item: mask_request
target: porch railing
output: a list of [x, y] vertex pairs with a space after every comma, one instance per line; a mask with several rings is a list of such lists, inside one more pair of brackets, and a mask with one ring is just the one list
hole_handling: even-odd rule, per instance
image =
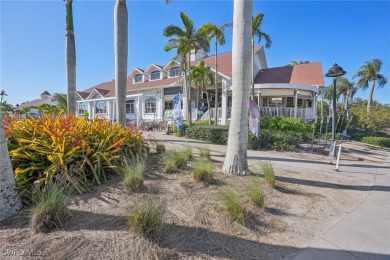
[[[270, 117], [274, 116], [283, 117], [295, 117], [295, 108], [293, 107], [261, 107], [260, 110], [260, 115], [264, 117], [268, 116]], [[299, 118], [303, 120], [313, 120], [314, 118], [314, 113], [313, 108], [297, 108], [297, 118]], [[200, 120], [208, 120], [210, 112], [211, 116], [212, 121], [214, 118], [215, 108], [210, 109], [204, 113]], [[222, 108], [218, 108], [218, 119], [222, 119]], [[231, 108], [230, 106], [227, 110], [227, 118], [231, 118]]]

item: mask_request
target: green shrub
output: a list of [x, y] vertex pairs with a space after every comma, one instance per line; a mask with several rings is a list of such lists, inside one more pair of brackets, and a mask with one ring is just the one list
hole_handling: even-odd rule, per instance
[[247, 211], [244, 205], [243, 201], [235, 191], [226, 191], [223, 196], [223, 200], [225, 204], [227, 212], [232, 220], [242, 224], [244, 223], [247, 216]]
[[206, 158], [204, 159], [210, 160], [211, 158], [211, 152], [209, 148], [199, 148], [200, 156], [202, 158]]
[[311, 123], [307, 123], [303, 120], [291, 117], [262, 117], [261, 120], [261, 127], [262, 129], [275, 130], [287, 131], [302, 132], [311, 132], [313, 131]]
[[163, 225], [163, 218], [165, 210], [164, 204], [158, 201], [155, 201], [149, 198], [148, 200], [140, 202], [135, 205], [132, 213], [129, 219], [129, 223], [131, 228], [135, 230], [136, 232], [145, 236], [146, 237], [151, 238], [159, 235], [162, 229]]
[[[207, 120], [199, 120], [192, 122], [192, 125], [209, 125], [209, 121]], [[214, 120], [211, 120], [211, 125], [214, 125]]]
[[258, 183], [254, 183], [250, 186], [249, 191], [249, 196], [252, 202], [257, 206], [261, 208], [264, 208], [265, 204], [264, 203], [264, 195], [262, 187]]
[[367, 137], [362, 137], [358, 139], [361, 142], [368, 144], [375, 145], [377, 146], [390, 148], [390, 138], [386, 137], [377, 137], [369, 136]]
[[227, 126], [217, 125], [196, 125], [189, 127], [186, 131], [186, 137], [188, 138], [200, 140], [212, 143], [219, 144], [227, 144], [228, 135], [229, 127]]
[[62, 186], [56, 183], [52, 183], [50, 189], [42, 191], [41, 189], [34, 189], [32, 196], [32, 201], [34, 205], [31, 215], [31, 227], [34, 232], [48, 232], [53, 228], [61, 225], [61, 221], [66, 217], [68, 213], [69, 195], [69, 190], [66, 186]]
[[165, 160], [165, 166], [163, 172], [166, 174], [172, 173], [180, 170], [184, 170], [187, 165], [188, 159], [188, 155], [187, 155], [181, 151], [170, 151], [166, 153]]
[[135, 191], [139, 191], [143, 190], [144, 186], [143, 184], [145, 168], [145, 161], [140, 161], [142, 162], [134, 162], [126, 166], [125, 172], [124, 185], [128, 190]]
[[159, 154], [164, 153], [166, 149], [165, 148], [164, 144], [158, 143], [156, 145], [156, 152]]
[[275, 185], [275, 174], [273, 166], [272, 166], [271, 162], [264, 162], [262, 163], [261, 164], [261, 168], [266, 182], [270, 187], [274, 187]]
[[210, 182], [213, 180], [214, 176], [214, 170], [212, 164], [209, 162], [200, 161], [196, 163], [195, 163], [193, 167], [193, 177], [196, 182]]

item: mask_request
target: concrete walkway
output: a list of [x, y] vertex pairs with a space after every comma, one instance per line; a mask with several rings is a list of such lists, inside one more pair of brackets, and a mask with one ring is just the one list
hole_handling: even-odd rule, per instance
[[[319, 169], [327, 171], [331, 174], [343, 174], [361, 179], [372, 184], [365, 186], [359, 186], [360, 189], [367, 190], [369, 193], [365, 200], [354, 210], [336, 224], [318, 239], [311, 242], [307, 248], [302, 249], [300, 253], [293, 258], [294, 260], [315, 259], [390, 259], [390, 154], [388, 153], [386, 161], [382, 164], [375, 165], [359, 164], [343, 161], [340, 164], [340, 172], [334, 172], [335, 166], [327, 162], [301, 158], [296, 158], [280, 155], [274, 156], [270, 153], [266, 151], [248, 151], [248, 160], [266, 160], [280, 164], [309, 169]], [[146, 132], [145, 135], [170, 144], [188, 144], [194, 147], [207, 147], [215, 153], [220, 153], [222, 161], [226, 152], [226, 145], [221, 145], [209, 144], [201, 141], [182, 138], [171, 135], [166, 135], [161, 132], [156, 132], [150, 133]], [[349, 187], [347, 183], [343, 186]]]

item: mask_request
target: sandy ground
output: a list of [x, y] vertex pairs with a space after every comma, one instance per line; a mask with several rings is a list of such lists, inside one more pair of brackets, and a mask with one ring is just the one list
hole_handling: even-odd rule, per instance
[[[249, 166], [254, 175], [241, 177], [224, 175], [221, 171], [223, 154], [212, 151], [212, 158], [216, 172], [214, 184], [209, 185], [193, 182], [190, 165], [187, 171], [181, 173], [166, 175], [162, 174], [163, 156], [154, 154], [152, 149], [145, 178], [146, 192], [132, 193], [125, 191], [121, 176], [116, 176], [103, 185], [94, 187], [91, 193], [73, 197], [70, 209], [70, 216], [59, 229], [45, 234], [33, 234], [29, 227], [28, 210], [18, 213], [1, 223], [0, 236], [0, 259], [26, 259], [27, 255], [35, 254], [27, 259], [290, 259], [298, 253], [299, 249], [320, 236], [359, 205], [366, 197], [369, 190], [359, 189], [344, 189], [342, 184], [371, 186], [368, 180], [333, 174], [319, 168], [315, 170], [284, 165], [282, 161], [273, 165], [277, 176], [276, 188], [272, 189], [265, 184], [261, 174], [259, 160], [249, 160]], [[165, 224], [160, 237], [153, 240], [146, 240], [129, 230], [127, 220], [135, 202], [154, 196], [166, 205]], [[244, 200], [250, 214], [244, 225], [233, 222], [229, 219], [221, 199], [221, 194], [228, 189], [235, 189]], [[350, 143], [345, 145], [346, 152], [344, 156], [352, 162], [372, 164], [382, 160], [382, 150]], [[254, 182], [264, 186], [266, 208], [263, 210], [251, 204], [247, 195], [247, 188]], [[279, 155], [300, 158], [308, 158], [324, 161], [328, 160], [326, 156], [309, 153], [303, 148], [298, 152], [284, 152], [268, 151], [274, 157]], [[373, 152], [371, 156], [357, 153], [366, 148]], [[165, 143], [167, 150], [176, 149], [178, 145]], [[195, 156], [198, 149], [194, 148]]]

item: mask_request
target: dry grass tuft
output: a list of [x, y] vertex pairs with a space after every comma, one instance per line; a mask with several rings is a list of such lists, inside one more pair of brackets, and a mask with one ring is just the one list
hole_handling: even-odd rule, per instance
[[125, 171], [124, 185], [128, 190], [135, 191], [140, 191], [144, 189], [144, 184], [143, 184], [145, 168], [145, 161], [141, 161], [139, 162], [133, 162], [126, 166]]
[[260, 164], [261, 168], [262, 169], [265, 180], [268, 185], [273, 188], [275, 185], [275, 174], [274, 169], [271, 163], [272, 162], [264, 162]]
[[213, 165], [209, 162], [201, 161], [197, 161], [193, 166], [193, 177], [196, 182], [203, 182], [208, 183], [213, 181], [214, 179], [214, 172]]

